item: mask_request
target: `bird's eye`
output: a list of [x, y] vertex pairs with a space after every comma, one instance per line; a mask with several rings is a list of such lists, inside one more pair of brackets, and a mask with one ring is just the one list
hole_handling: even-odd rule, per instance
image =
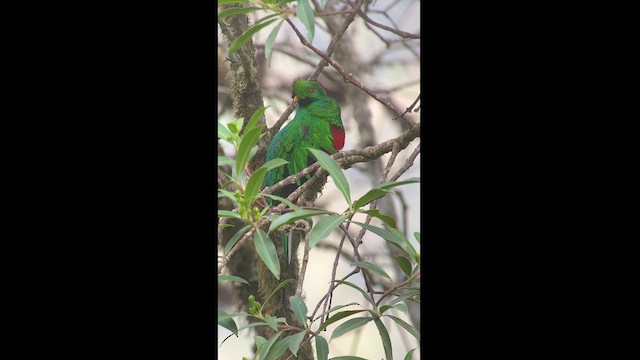
[[315, 93], [315, 89], [312, 88], [309, 90], [311, 94], [314, 94]]

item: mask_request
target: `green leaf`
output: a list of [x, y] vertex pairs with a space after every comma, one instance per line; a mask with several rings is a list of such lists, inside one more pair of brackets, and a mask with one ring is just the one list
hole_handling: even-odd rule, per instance
[[265, 264], [268, 268], [279, 281], [280, 278], [280, 263], [279, 263], [275, 246], [271, 240], [265, 232], [261, 229], [257, 229], [254, 238], [254, 244], [257, 252], [260, 258]]
[[[282, 197], [270, 194], [262, 194], [260, 195], [265, 196], [279, 201], [285, 203], [289, 207], [292, 209], [297, 211], [301, 209], [300, 207], [294, 204], [290, 201], [288, 199], [282, 198]], [[274, 217], [277, 218], [277, 217], [278, 216]]]
[[316, 215], [331, 214], [331, 212], [324, 210], [314, 210], [303, 209], [287, 213], [276, 218], [270, 225], [269, 229], [269, 233], [281, 226], [299, 219], [308, 218]]
[[328, 358], [329, 350], [327, 341], [322, 336], [318, 335], [315, 339], [316, 343], [316, 348], [317, 360], [327, 360]]
[[218, 275], [218, 281], [228, 281], [244, 283], [248, 285], [250, 285], [246, 280], [242, 278], [237, 276], [225, 275]]
[[260, 137], [261, 131], [261, 127], [250, 130], [244, 133], [239, 145], [238, 150], [236, 157], [236, 174], [240, 174], [244, 169], [249, 159], [249, 156], [252, 148], [258, 141]]
[[374, 319], [371, 317], [363, 317], [359, 318], [356, 318], [348, 320], [343, 323], [336, 328], [332, 334], [330, 341], [348, 332], [358, 328], [364, 325]]
[[344, 196], [348, 204], [351, 204], [351, 201], [349, 184], [341, 168], [335, 160], [324, 152], [316, 149], [308, 148], [316, 158], [321, 166], [330, 174], [334, 182], [338, 188]]
[[320, 326], [317, 331], [318, 332], [324, 329], [335, 322], [352, 315], [361, 312], [365, 310], [350, 310], [346, 311], [338, 312], [329, 318], [323, 323]]
[[227, 127], [220, 123], [218, 123], [218, 137], [222, 139], [226, 140], [231, 143], [233, 143], [233, 139], [237, 138]]
[[257, 23], [248, 28], [244, 33], [233, 41], [228, 50], [228, 54], [232, 54], [236, 51], [249, 40], [250, 40], [253, 35], [260, 30], [277, 20], [273, 19], [266, 22]]
[[276, 318], [267, 314], [264, 316], [265, 320], [265, 321], [269, 327], [277, 331], [278, 330], [277, 325], [278, 323]]
[[265, 55], [268, 67], [270, 67], [272, 53], [274, 44], [281, 27], [284, 22], [284, 20], [282, 20], [271, 32], [267, 39], [266, 43], [265, 44]]
[[276, 341], [270, 349], [264, 360], [275, 360], [279, 358], [282, 354], [284, 354], [289, 347], [290, 339], [291, 341], [290, 337], [285, 337], [287, 338], [281, 339]]
[[388, 227], [388, 231], [392, 233], [392, 234], [396, 236], [396, 238], [401, 239], [402, 243], [406, 246], [405, 250], [417, 261], [415, 262], [419, 262], [419, 255], [413, 247], [413, 246], [407, 238], [399, 231], [396, 228]]
[[381, 306], [380, 309], [380, 314], [382, 314], [388, 310], [391, 309], [395, 309], [401, 311], [405, 313], [409, 310], [408, 309], [406, 305], [402, 303], [400, 303], [393, 305], [389, 304]]
[[413, 178], [408, 179], [401, 181], [392, 181], [383, 183], [376, 186], [373, 188], [385, 190], [383, 189], [388, 189], [402, 185], [420, 182], [420, 178], [415, 177]]
[[336, 282], [347, 285], [357, 290], [364, 296], [367, 301], [373, 305], [374, 305], [374, 303], [371, 299], [369, 295], [363, 290], [357, 286], [350, 282], [343, 280], [335, 280], [335, 282]]
[[403, 294], [399, 296], [395, 299], [389, 303], [389, 305], [393, 305], [413, 296], [421, 294], [419, 290], [411, 290], [410, 292]]
[[[374, 226], [354, 221], [351, 222], [359, 225], [376, 234], [385, 240], [395, 245], [406, 253], [413, 256], [415, 254], [415, 250], [409, 245], [403, 237], [399, 237], [393, 233], [391, 231]], [[410, 251], [413, 250], [413, 253]]]
[[328, 1], [329, 0], [321, 0], [321, 5], [323, 9], [326, 5]]
[[399, 318], [392, 315], [385, 315], [395, 321], [397, 323], [406, 330], [412, 335], [420, 342], [420, 333], [412, 326], [403, 320]]
[[267, 343], [267, 339], [264, 338], [264, 337], [256, 335], [255, 337], [254, 335], [254, 341], [256, 344], [256, 348], [258, 351]]
[[412, 360], [413, 354], [416, 349], [416, 348], [412, 349], [406, 354], [406, 355], [403, 360]]
[[291, 296], [289, 299], [291, 305], [291, 309], [294, 313], [298, 320], [299, 324], [305, 328], [307, 328], [307, 308], [302, 298], [298, 296]]
[[245, 132], [255, 127], [258, 121], [262, 116], [266, 110], [268, 107], [262, 107], [255, 111], [253, 115], [251, 117], [245, 128]]
[[232, 237], [226, 245], [224, 249], [224, 255], [227, 255], [232, 248], [251, 227], [250, 225], [246, 225], [233, 235]]
[[403, 272], [407, 277], [410, 277], [411, 273], [411, 264], [409, 260], [406, 257], [402, 256], [401, 256], [394, 257], [395, 260], [398, 265]]
[[367, 262], [361, 262], [357, 261], [352, 264], [353, 266], [357, 266], [371, 271], [377, 274], [386, 278], [391, 281], [392, 281], [391, 277], [382, 269], [379, 267], [371, 263]]
[[336, 311], [347, 306], [355, 305], [359, 305], [358, 303], [354, 302], [344, 305], [341, 305], [333, 307], [330, 309], [316, 316], [316, 317], [314, 320], [314, 321], [320, 318], [324, 315], [334, 311]]
[[268, 170], [264, 168], [260, 168], [253, 172], [247, 183], [245, 190], [245, 200], [248, 204], [252, 204], [257, 195], [263, 182], [263, 180]]
[[270, 349], [279, 337], [282, 335], [283, 331], [279, 331], [273, 335], [260, 349], [258, 353], [260, 359], [265, 360], [268, 353]]
[[247, 0], [218, 0], [218, 6], [226, 4], [239, 3], [244, 3], [249, 1]]
[[396, 222], [394, 218], [390, 216], [379, 213], [381, 212], [377, 209], [369, 209], [371, 210], [360, 211], [367, 214], [373, 217], [375, 217], [381, 220], [388, 225], [394, 228], [396, 228]]
[[312, 228], [310, 235], [309, 247], [311, 248], [316, 245], [322, 240], [324, 239], [335, 229], [343, 222], [347, 219], [347, 215], [329, 215], [319, 220], [317, 224]]
[[414, 235], [418, 243], [421, 243], [420, 236], [420, 232], [415, 232]]
[[218, 14], [218, 19], [222, 19], [226, 17], [234, 15], [247, 13], [252, 12], [254, 12], [258, 10], [262, 10], [262, 8], [258, 7], [231, 7], [233, 8], [228, 8], [222, 11]]
[[237, 326], [233, 320], [233, 319], [227, 317], [221, 318], [219, 317], [222, 315], [227, 315], [227, 314], [224, 310], [220, 309], [218, 309], [218, 325], [222, 326], [230, 331], [237, 336], [238, 336], [238, 331]]
[[309, 2], [309, 0], [298, 0], [298, 6], [296, 10], [298, 17], [303, 24], [307, 30], [307, 37], [310, 43], [313, 41], [314, 33], [314, 14]]
[[306, 332], [304, 331], [299, 332], [299, 333], [292, 335], [288, 337], [290, 340], [288, 344], [290, 352], [291, 351], [297, 358], [297, 353], [299, 349], [301, 343], [304, 339]]
[[269, 301], [271, 297], [275, 294], [283, 287], [289, 283], [293, 282], [295, 280], [291, 279], [286, 279], [278, 284], [271, 292], [264, 302], [263, 307]]
[[360, 198], [354, 202], [353, 207], [353, 209], [359, 209], [374, 200], [378, 198], [380, 198], [389, 193], [387, 192], [389, 191], [372, 188]]
[[241, 219], [240, 215], [237, 213], [232, 211], [226, 210], [218, 210], [218, 217], [229, 217], [234, 218]]
[[385, 353], [386, 360], [393, 360], [392, 353], [392, 347], [390, 339], [388, 332], [386, 328], [380, 319], [381, 318], [374, 317], [373, 319], [377, 327], [381, 337]]
[[218, 167], [234, 163], [234, 160], [228, 157], [224, 156], [218, 156]]
[[289, 162], [283, 159], [279, 158], [275, 158], [267, 162], [260, 167], [261, 168], [263, 168], [267, 170], [270, 170], [275, 168], [289, 163]]
[[244, 118], [242, 117], [238, 117], [240, 118], [235, 119], [228, 124], [228, 127], [230, 131], [236, 135], [240, 135], [239, 134], [243, 126]]

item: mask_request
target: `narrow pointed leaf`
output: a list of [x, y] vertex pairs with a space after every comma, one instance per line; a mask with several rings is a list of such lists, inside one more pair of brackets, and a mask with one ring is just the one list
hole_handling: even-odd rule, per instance
[[391, 227], [396, 228], [396, 222], [394, 218], [390, 216], [379, 213], [381, 212], [377, 209], [369, 209], [371, 210], [361, 211], [373, 217], [375, 217], [381, 220]]
[[224, 255], [227, 255], [232, 248], [251, 227], [250, 225], [246, 225], [246, 226], [242, 228], [232, 236], [232, 237], [227, 244], [224, 249]]
[[234, 163], [234, 160], [228, 157], [224, 156], [218, 156], [218, 167]]
[[237, 213], [232, 211], [226, 210], [218, 210], [218, 217], [229, 217], [234, 218], [241, 219], [241, 216]]
[[377, 327], [382, 340], [383, 345], [385, 353], [386, 360], [393, 360], [392, 353], [392, 346], [388, 332], [386, 328], [380, 319], [381, 318], [373, 318], [374, 321]]
[[314, 321], [320, 318], [324, 315], [338, 310], [347, 306], [355, 305], [359, 305], [358, 303], [354, 302], [348, 304], [336, 306], [318, 315], [317, 315], [315, 319], [313, 319]]
[[268, 107], [269, 106], [265, 107], [262, 107], [255, 111], [254, 113], [247, 124], [245, 128], [245, 132], [255, 127], [258, 121], [262, 116]]
[[330, 341], [341, 336], [348, 332], [358, 328], [364, 325], [374, 319], [370, 317], [362, 317], [360, 318], [356, 318], [348, 320], [343, 323], [336, 328], [332, 334]]
[[297, 353], [300, 347], [301, 342], [303, 341], [306, 334], [305, 330], [291, 336], [287, 337], [290, 338], [288, 345], [289, 346], [289, 350], [297, 357]]
[[354, 202], [353, 207], [353, 209], [359, 209], [374, 200], [382, 197], [388, 194], [388, 192], [389, 191], [372, 188], [360, 198]]
[[299, 5], [296, 9], [298, 17], [307, 30], [307, 37], [310, 43], [313, 39], [315, 30], [314, 18], [314, 14], [309, 2], [309, 0], [298, 0], [298, 5]]
[[222, 11], [218, 14], [218, 19], [222, 19], [226, 17], [235, 15], [239, 14], [243, 14], [251, 12], [254, 12], [258, 10], [262, 10], [262, 8], [258, 7], [235, 7], [231, 8], [228, 8]]
[[405, 300], [409, 298], [420, 294], [420, 291], [418, 290], [413, 290], [405, 294], [403, 294], [399, 296], [388, 304], [393, 305]]
[[300, 210], [291, 212], [277, 217], [270, 225], [269, 229], [269, 233], [281, 226], [299, 219], [308, 218], [312, 216], [326, 214], [331, 214], [331, 212], [324, 210], [314, 210], [302, 209]]
[[348, 204], [351, 204], [351, 201], [349, 184], [341, 168], [337, 162], [331, 157], [324, 152], [316, 149], [309, 148], [309, 149], [318, 161], [323, 168], [330, 174], [336, 186], [341, 192], [344, 196]]
[[226, 4], [239, 3], [244, 3], [249, 1], [247, 0], [218, 0], [218, 6]]
[[236, 174], [240, 174], [244, 169], [249, 159], [252, 148], [258, 141], [260, 137], [261, 131], [261, 127], [260, 127], [249, 130], [244, 134], [238, 148], [238, 151], [236, 157]]
[[271, 240], [265, 232], [258, 228], [254, 235], [254, 244], [257, 252], [260, 258], [277, 279], [281, 278], [280, 277], [280, 263], [279, 263], [275, 246]]
[[286, 338], [278, 340], [272, 345], [264, 359], [265, 360], [275, 360], [277, 359], [286, 352], [289, 347], [289, 344], [291, 339], [287, 336]]
[[390, 276], [382, 269], [374, 264], [367, 262], [361, 262], [357, 261], [352, 264], [352, 265], [360, 267], [371, 271], [377, 274], [386, 278], [391, 281], [392, 280]]
[[271, 32], [267, 39], [267, 40], [265, 44], [265, 55], [268, 67], [270, 67], [272, 53], [274, 44], [281, 27], [284, 22], [284, 20], [282, 20]]
[[316, 225], [312, 229], [310, 235], [309, 247], [311, 248], [318, 244], [322, 240], [324, 239], [335, 229], [343, 222], [347, 219], [347, 215], [330, 215], [320, 219]]
[[267, 170], [267, 171], [275, 168], [289, 163], [289, 162], [285, 160], [280, 158], [276, 158], [269, 161], [262, 165], [260, 168], [263, 168]]
[[[354, 221], [351, 222], [359, 225], [376, 234], [385, 240], [393, 244], [406, 253], [412, 255], [408, 249], [407, 243], [401, 238], [397, 236], [388, 230], [367, 224], [362, 223]], [[412, 252], [415, 253], [415, 250]]]
[[315, 339], [316, 339], [316, 350], [317, 360], [327, 360], [328, 358], [329, 351], [328, 344], [325, 338], [323, 337], [318, 335]]
[[262, 346], [258, 352], [259, 358], [263, 360], [265, 360], [266, 357], [269, 351], [278, 338], [282, 335], [283, 331], [280, 331], [276, 333]]
[[277, 325], [278, 323], [276, 318], [270, 315], [267, 314], [264, 316], [265, 320], [265, 321], [269, 327], [277, 331]]
[[349, 310], [347, 311], [343, 311], [335, 314], [329, 318], [323, 323], [322, 323], [318, 329], [318, 331], [320, 331], [324, 329], [330, 325], [342, 319], [357, 313], [364, 311], [365, 310]]
[[416, 349], [416, 348], [412, 349], [405, 355], [405, 356], [403, 360], [412, 360], [413, 358], [413, 354]]
[[380, 314], [382, 314], [388, 310], [391, 309], [395, 309], [405, 313], [409, 310], [408, 309], [406, 305], [402, 303], [398, 303], [393, 305], [390, 304], [384, 305], [380, 307]]
[[222, 326], [227, 329], [231, 331], [234, 335], [238, 336], [238, 330], [237, 326], [233, 320], [234, 319], [228, 318], [220, 318], [221, 315], [225, 315], [227, 314], [224, 310], [218, 309], [218, 325]]
[[359, 291], [367, 301], [373, 305], [375, 305], [373, 301], [371, 299], [368, 293], [367, 293], [359, 287], [352, 283], [344, 280], [335, 280], [335, 282], [347, 285]]
[[420, 232], [415, 232], [414, 235], [418, 243], [421, 243], [420, 236]]
[[408, 277], [411, 275], [411, 264], [409, 260], [406, 257], [402, 256], [398, 256], [393, 258], [395, 259], [395, 260], [398, 265], [405, 275]]
[[416, 177], [412, 178], [400, 181], [392, 181], [383, 183], [378, 185], [373, 188], [377, 189], [382, 189], [380, 190], [388, 189], [402, 185], [420, 182], [420, 178]]
[[236, 51], [249, 40], [250, 40], [253, 35], [260, 30], [277, 20], [273, 19], [266, 22], [259, 23], [255, 24], [249, 28], [240, 36], [233, 41], [228, 50], [228, 54], [232, 54]]
[[419, 341], [420, 341], [420, 333], [412, 326], [403, 320], [395, 316], [391, 315], [385, 315], [395, 321], [397, 323], [406, 330], [412, 335]]
[[290, 201], [288, 199], [282, 198], [282, 197], [270, 194], [262, 194], [260, 195], [264, 196], [277, 200], [286, 204], [290, 208], [297, 211], [301, 209], [300, 207], [294, 204]]
[[297, 318], [299, 323], [302, 327], [307, 328], [307, 308], [303, 300], [300, 296], [291, 296], [289, 299], [291, 305], [291, 309], [294, 313]]
[[250, 285], [246, 280], [242, 278], [237, 276], [225, 275], [218, 275], [218, 281], [227, 281], [244, 283], [248, 285]]
[[218, 123], [218, 137], [227, 141], [232, 142], [234, 135], [227, 127], [220, 123]]
[[264, 168], [261, 168], [253, 172], [247, 183], [245, 190], [245, 199], [248, 203], [252, 203], [256, 197], [262, 185], [263, 180], [268, 170]]
[[289, 283], [293, 282], [295, 280], [291, 279], [286, 279], [279, 283], [271, 292], [265, 301], [264, 300], [263, 307], [267, 302], [268, 304], [269, 299], [283, 287]]

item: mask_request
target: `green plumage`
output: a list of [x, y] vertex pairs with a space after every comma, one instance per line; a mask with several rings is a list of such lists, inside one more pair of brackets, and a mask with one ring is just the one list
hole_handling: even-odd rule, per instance
[[[266, 161], [278, 158], [286, 160], [290, 163], [272, 170], [266, 174], [264, 182], [266, 186], [271, 186], [291, 175], [298, 173], [316, 161], [308, 148], [319, 149], [333, 155], [344, 146], [344, 132], [339, 105], [334, 99], [330, 98], [317, 82], [298, 79], [293, 82], [293, 96], [298, 105], [294, 119], [276, 134], [268, 148], [266, 156]], [[285, 198], [305, 181], [310, 179], [310, 174], [294, 183], [275, 191], [274, 194]]]

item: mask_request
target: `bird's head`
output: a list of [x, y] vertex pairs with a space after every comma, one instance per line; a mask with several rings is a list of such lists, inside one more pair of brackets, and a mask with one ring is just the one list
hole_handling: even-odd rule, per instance
[[301, 79], [295, 79], [292, 86], [293, 90], [292, 93], [292, 97], [294, 101], [303, 105], [307, 104], [317, 99], [328, 96], [324, 90], [317, 81], [309, 81]]

